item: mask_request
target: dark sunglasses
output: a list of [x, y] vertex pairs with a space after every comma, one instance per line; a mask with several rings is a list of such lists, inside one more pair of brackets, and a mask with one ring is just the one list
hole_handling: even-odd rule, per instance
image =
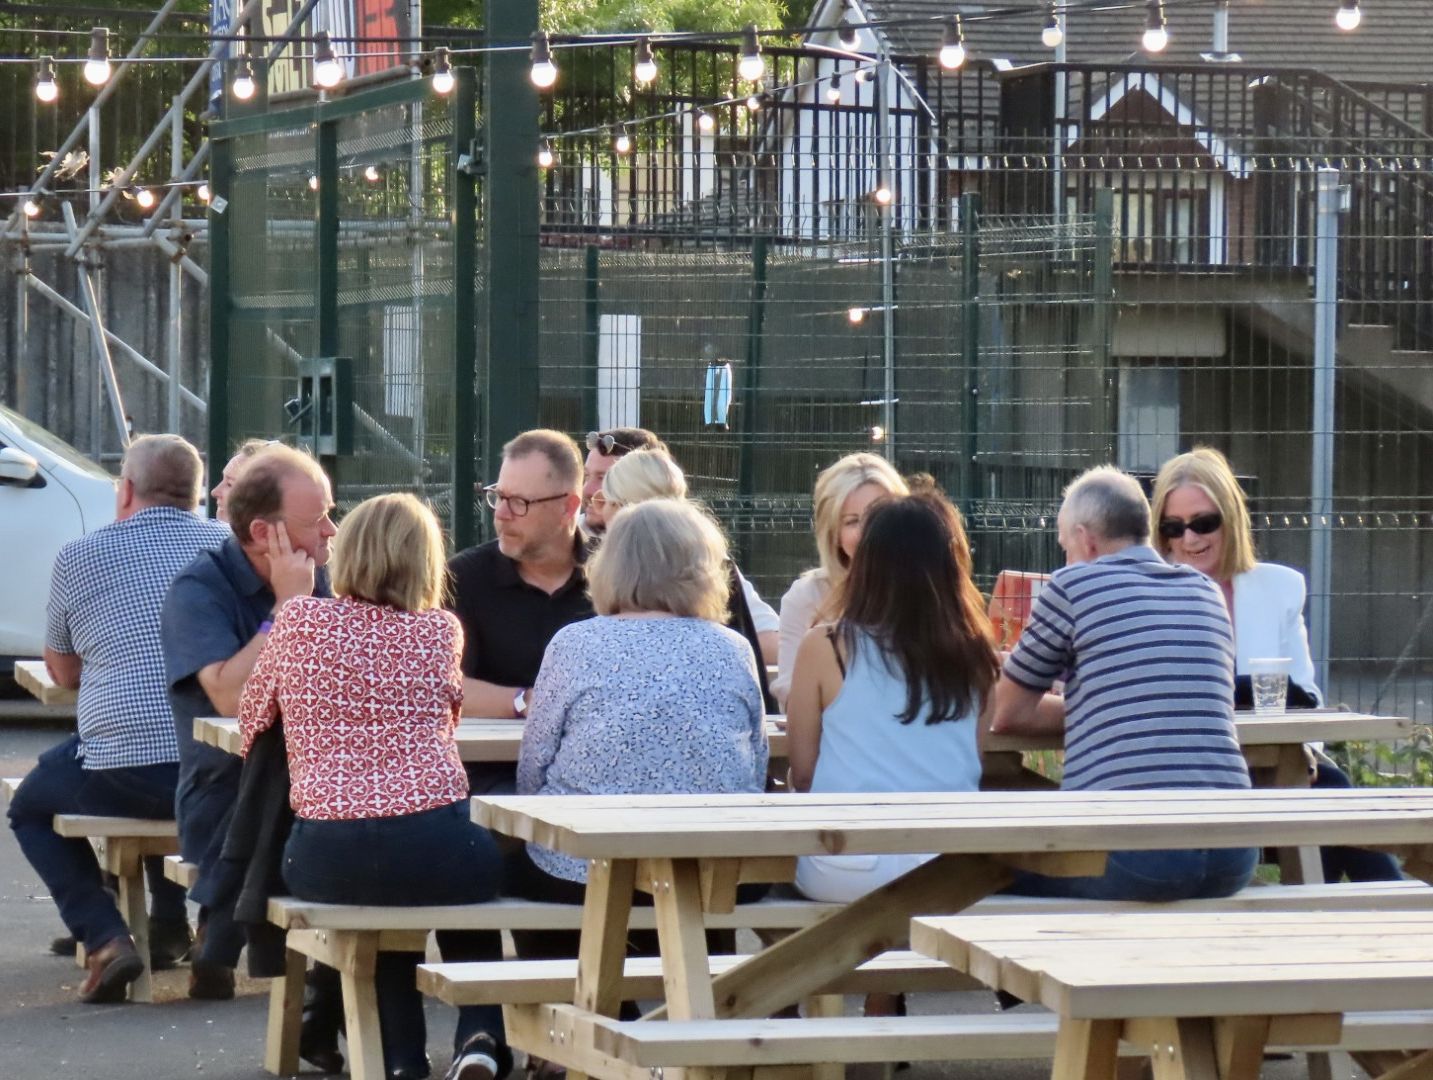
[[1222, 516], [1218, 511], [1195, 516], [1187, 521], [1176, 518], [1165, 518], [1160, 521], [1158, 527], [1159, 534], [1163, 539], [1172, 540], [1181, 538], [1187, 530], [1201, 536], [1210, 534], [1221, 528], [1223, 521]]
[[622, 444], [613, 434], [593, 431], [588, 433], [586, 439], [586, 446], [589, 451], [596, 451], [605, 456], [621, 457], [635, 448]]

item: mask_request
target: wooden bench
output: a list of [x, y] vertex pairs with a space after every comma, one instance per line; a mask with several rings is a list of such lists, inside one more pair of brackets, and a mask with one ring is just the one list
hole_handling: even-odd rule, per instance
[[130, 999], [137, 1002], [151, 1002], [150, 940], [143, 859], [149, 856], [164, 856], [176, 854], [178, 850], [178, 833], [175, 821], [71, 814], [61, 814], [54, 817], [54, 832], [63, 837], [89, 840], [94, 847], [102, 869], [116, 877], [118, 884], [118, 906], [145, 966], [143, 971], [130, 987]]
[[186, 892], [192, 889], [198, 878], [199, 870], [197, 865], [184, 861], [181, 855], [165, 855], [163, 862], [163, 874], [166, 879], [184, 888]]
[[43, 704], [48, 706], [71, 705], [76, 704], [78, 691], [60, 686], [53, 681], [43, 660], [30, 660], [16, 661], [14, 665], [14, 679], [17, 684], [28, 691]]

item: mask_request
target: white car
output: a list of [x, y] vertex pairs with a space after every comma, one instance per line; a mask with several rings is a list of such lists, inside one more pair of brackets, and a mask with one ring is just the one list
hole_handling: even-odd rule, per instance
[[0, 676], [9, 676], [14, 659], [40, 657], [44, 646], [47, 602], [54, 559], [64, 544], [115, 520], [115, 477], [45, 429], [0, 404]]

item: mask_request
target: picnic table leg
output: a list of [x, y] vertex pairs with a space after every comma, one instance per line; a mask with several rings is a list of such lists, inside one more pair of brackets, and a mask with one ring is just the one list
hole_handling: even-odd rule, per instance
[[1269, 1017], [1224, 1017], [1215, 1021], [1215, 1040], [1219, 1074], [1222, 1080], [1259, 1080], [1270, 1024]]
[[1120, 1037], [1120, 1022], [1116, 1020], [1082, 1020], [1062, 1019], [1058, 1030], [1052, 1080], [1113, 1080], [1116, 1075]]
[[[839, 977], [890, 948], [898, 948], [908, 941], [911, 916], [954, 914], [1009, 884], [1014, 875], [1008, 866], [989, 856], [957, 854], [939, 856], [819, 921], [795, 933], [717, 977], [710, 986], [719, 1016], [738, 1018], [766, 1017], [815, 993]], [[666, 1018], [668, 1011], [664, 1006], [647, 1015], [653, 1019]]]
[[143, 858], [136, 846], [118, 838], [107, 838], [106, 856], [110, 869], [118, 879], [119, 908], [135, 944], [136, 950], [144, 964], [143, 970], [130, 986], [130, 1001], [148, 1003], [153, 1001], [149, 923], [146, 900]]
[[[1283, 884], [1317, 884], [1323, 881], [1322, 863], [1319, 848], [1315, 846], [1278, 849], [1277, 856], [1281, 873], [1280, 879]], [[1279, 746], [1274, 785], [1280, 788], [1308, 788], [1310, 782], [1308, 760], [1302, 744]]]
[[[806, 1001], [806, 1015], [812, 1017], [840, 1017], [844, 1015], [845, 997], [840, 994], [828, 994], [811, 997]], [[818, 1063], [813, 1066], [811, 1080], [844, 1080], [846, 1072], [844, 1063]], [[889, 1075], [890, 1069], [888, 1064], [886, 1071]], [[730, 1073], [727, 1080], [732, 1080]]]
[[285, 950], [284, 975], [271, 980], [268, 1012], [264, 1066], [267, 1071], [275, 1075], [285, 1076], [298, 1072], [305, 975], [308, 960], [303, 953], [290, 949]]
[[[664, 990], [668, 1015], [677, 1020], [712, 1019], [716, 1016], [702, 902], [701, 867], [697, 860], [658, 859], [641, 864], [651, 872], [654, 879], [646, 883], [652, 890], [662, 962]], [[678, 1071], [687, 1080], [716, 1080], [726, 1074], [724, 1069], [688, 1068]]]
[[[1125, 1037], [1139, 1045], [1151, 1046], [1151, 1061], [1154, 1080], [1221, 1080], [1216, 1045], [1214, 1020], [1207, 1018], [1163, 1018], [1129, 1022], [1124, 1025]], [[1249, 1080], [1248, 1073], [1226, 1080]], [[1257, 1080], [1258, 1069], [1251, 1075]]]
[[330, 932], [330, 936], [343, 955], [344, 962], [339, 965], [351, 1080], [384, 1080], [385, 1070], [375, 980], [379, 938], [377, 933], [358, 933]]
[[[574, 1002], [576, 1008], [612, 1017], [619, 1015], [621, 1001], [621, 988], [636, 869], [636, 863], [631, 860], [592, 860], [589, 864], [579, 948], [579, 960]], [[587, 1074], [569, 1067], [567, 1080], [586, 1080]]]
[[1421, 1080], [1433, 1074], [1433, 1050], [1429, 1050], [1409, 1058], [1380, 1075], [1376, 1076], [1374, 1080]]

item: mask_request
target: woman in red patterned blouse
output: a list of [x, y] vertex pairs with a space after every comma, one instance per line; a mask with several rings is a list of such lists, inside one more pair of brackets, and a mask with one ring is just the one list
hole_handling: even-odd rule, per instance
[[[367, 500], [345, 518], [338, 531], [331, 566], [335, 599], [298, 598], [281, 607], [242, 696], [239, 716], [245, 754], [256, 736], [282, 715], [296, 820], [284, 853], [284, 883], [299, 898], [321, 902], [392, 906], [458, 904], [488, 900], [498, 892], [500, 859], [491, 836], [469, 819], [467, 781], [454, 738], [462, 697], [462, 630], [455, 616], [440, 607], [446, 572], [441, 530], [430, 509], [408, 494], [390, 494]], [[429, 1075], [422, 1001], [414, 980], [419, 953], [379, 953], [376, 979], [386, 1073], [390, 1080], [418, 1080]], [[491, 1080], [511, 1062], [502, 1040], [501, 1013], [492, 1007], [460, 1009], [453, 1075], [466, 1080]], [[441, 931], [437, 938], [445, 960], [493, 959], [483, 935]]]

